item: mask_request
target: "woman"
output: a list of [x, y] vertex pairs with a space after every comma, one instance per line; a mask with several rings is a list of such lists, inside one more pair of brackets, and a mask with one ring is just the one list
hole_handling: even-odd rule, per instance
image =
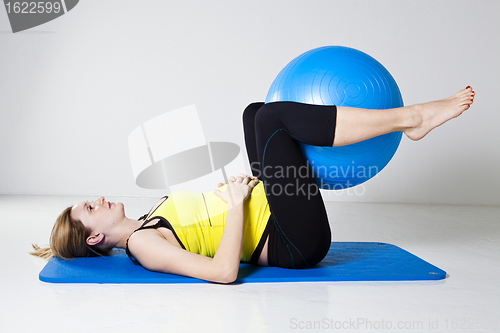
[[328, 252], [331, 240], [330, 227], [322, 198], [312, 173], [294, 172], [308, 166], [299, 147], [299, 141], [316, 146], [343, 146], [395, 131], [401, 131], [412, 140], [419, 140], [433, 129], [469, 109], [474, 99], [475, 93], [470, 86], [447, 99], [395, 109], [373, 110], [342, 107], [309, 105], [291, 102], [255, 103], [248, 106], [243, 115], [245, 142], [254, 177], [241, 174], [230, 178], [227, 184], [220, 183], [213, 193], [196, 194], [188, 192], [175, 192], [164, 198], [147, 214], [138, 220], [125, 217], [123, 204], [108, 202], [102, 197], [92, 202], [82, 202], [65, 210], [58, 218], [51, 233], [50, 248], [42, 249], [35, 245], [32, 254], [48, 258], [53, 255], [63, 258], [85, 256], [106, 255], [115, 247], [125, 249], [132, 260], [150, 270], [183, 275], [221, 283], [232, 283], [237, 277], [240, 260], [260, 265], [293, 268], [308, 268], [320, 262]]

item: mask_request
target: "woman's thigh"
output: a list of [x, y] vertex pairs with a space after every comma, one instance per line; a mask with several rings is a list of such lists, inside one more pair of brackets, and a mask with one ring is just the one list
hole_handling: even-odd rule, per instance
[[244, 114], [245, 137], [250, 163], [259, 168], [252, 168], [252, 172], [263, 181], [272, 215], [269, 228], [268, 261], [270, 266], [293, 268], [303, 268], [310, 267], [321, 261], [328, 251], [331, 240], [330, 228], [322, 197], [308, 163], [301, 152], [299, 141], [311, 144], [327, 146], [332, 144], [335, 131], [336, 107], [321, 107], [297, 103], [281, 102], [263, 105], [251, 104]]

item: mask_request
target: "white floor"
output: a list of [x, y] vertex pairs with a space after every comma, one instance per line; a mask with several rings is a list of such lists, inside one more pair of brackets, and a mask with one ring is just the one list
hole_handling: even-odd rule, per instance
[[[500, 332], [500, 207], [460, 206], [435, 206], [388, 204], [327, 203], [333, 234], [333, 241], [374, 241], [394, 244], [447, 271], [449, 276], [444, 280], [432, 282], [376, 282], [243, 284], [239, 285], [191, 284], [169, 285], [165, 284], [137, 285], [49, 284], [38, 281], [38, 274], [45, 264], [43, 260], [27, 255], [31, 243], [46, 244], [54, 219], [62, 209], [81, 200], [75, 197], [0, 196], [0, 220], [2, 231], [0, 235], [0, 332], [285, 332], [289, 331], [464, 332]], [[155, 203], [153, 199], [106, 198], [115, 201], [123, 201], [129, 217], [138, 217]]]

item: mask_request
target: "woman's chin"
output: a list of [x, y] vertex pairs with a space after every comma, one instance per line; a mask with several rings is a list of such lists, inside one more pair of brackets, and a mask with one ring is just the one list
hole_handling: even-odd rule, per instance
[[[125, 213], [124, 204], [122, 203], [115, 203], [114, 205], [117, 207], [115, 208], [121, 210], [122, 213], [125, 217]], [[113, 209], [113, 206], [112, 207]]]

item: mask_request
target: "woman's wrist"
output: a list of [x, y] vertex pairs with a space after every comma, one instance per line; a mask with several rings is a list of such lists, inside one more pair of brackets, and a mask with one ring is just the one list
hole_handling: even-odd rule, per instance
[[235, 197], [230, 197], [229, 201], [227, 204], [227, 209], [240, 208], [240, 207], [243, 208], [243, 204], [246, 198], [247, 197], [243, 197], [237, 198], [239, 197], [233, 198]]

